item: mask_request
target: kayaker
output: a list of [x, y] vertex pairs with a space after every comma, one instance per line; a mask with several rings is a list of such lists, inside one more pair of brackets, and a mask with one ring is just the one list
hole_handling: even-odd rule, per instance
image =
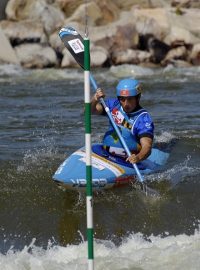
[[[147, 158], [151, 153], [152, 146], [154, 133], [154, 125], [150, 115], [147, 111], [140, 106], [141, 90], [141, 86], [138, 80], [133, 79], [129, 78], [125, 78], [119, 82], [116, 88], [116, 92], [117, 98], [109, 98], [105, 100], [105, 102], [109, 109], [112, 115], [115, 122], [119, 128], [124, 139], [128, 147], [132, 154], [130, 157], [127, 157], [126, 153], [114, 129], [110, 122], [110, 128], [105, 134], [103, 140], [103, 148], [113, 155], [121, 157], [132, 163], [137, 163]], [[91, 100], [91, 108], [92, 114], [103, 115], [107, 115], [103, 107], [99, 101], [101, 97], [105, 98], [105, 94], [103, 90], [99, 88], [94, 95]]]

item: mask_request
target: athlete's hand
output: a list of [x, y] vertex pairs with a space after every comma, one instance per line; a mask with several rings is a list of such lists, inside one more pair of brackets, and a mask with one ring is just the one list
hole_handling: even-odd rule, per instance
[[105, 96], [104, 91], [100, 88], [99, 87], [96, 91], [95, 96], [94, 94], [94, 99], [97, 101], [99, 101], [100, 98], [104, 98]]
[[138, 156], [134, 154], [133, 154], [127, 158], [126, 161], [130, 162], [131, 163], [138, 163], [140, 160]]

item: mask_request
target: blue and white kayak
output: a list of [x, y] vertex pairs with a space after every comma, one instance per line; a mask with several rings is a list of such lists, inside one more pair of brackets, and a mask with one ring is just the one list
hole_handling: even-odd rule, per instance
[[[92, 144], [92, 182], [93, 188], [98, 190], [102, 189], [106, 189], [120, 186], [125, 185], [136, 182], [136, 174], [132, 164], [128, 163], [122, 158], [114, 156], [109, 153], [103, 149], [102, 144]], [[54, 181], [67, 189], [85, 190], [86, 184], [86, 164], [85, 166], [86, 155], [84, 147], [79, 149], [72, 154], [62, 163], [53, 176]], [[150, 174], [161, 170], [166, 163], [169, 156], [169, 153], [160, 150], [154, 147], [150, 156], [145, 160], [137, 164], [140, 171], [142, 175]]]

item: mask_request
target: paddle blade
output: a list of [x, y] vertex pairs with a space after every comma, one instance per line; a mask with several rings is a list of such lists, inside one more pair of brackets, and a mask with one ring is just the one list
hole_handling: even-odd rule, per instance
[[68, 50], [79, 65], [83, 68], [84, 68], [84, 41], [82, 37], [74, 28], [70, 27], [64, 27], [60, 30], [59, 35], [60, 37], [65, 46]]

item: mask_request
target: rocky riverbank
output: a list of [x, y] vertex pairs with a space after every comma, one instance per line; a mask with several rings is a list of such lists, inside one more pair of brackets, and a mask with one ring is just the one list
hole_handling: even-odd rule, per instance
[[76, 64], [63, 45], [58, 35], [60, 28], [64, 26], [71, 26], [78, 30], [80, 33], [84, 34], [85, 24], [85, 11], [87, 6], [89, 33], [91, 41], [91, 58], [92, 66], [105, 66], [118, 65], [126, 63], [147, 66], [164, 66], [171, 64], [178, 66], [185, 66], [200, 65], [200, 0], [143, 0], [96, 0], [92, 1], [70, 0], [9, 0], [5, 9], [6, 19], [0, 22], [0, 63], [16, 63], [28, 68], [63, 67], [74, 67]]

